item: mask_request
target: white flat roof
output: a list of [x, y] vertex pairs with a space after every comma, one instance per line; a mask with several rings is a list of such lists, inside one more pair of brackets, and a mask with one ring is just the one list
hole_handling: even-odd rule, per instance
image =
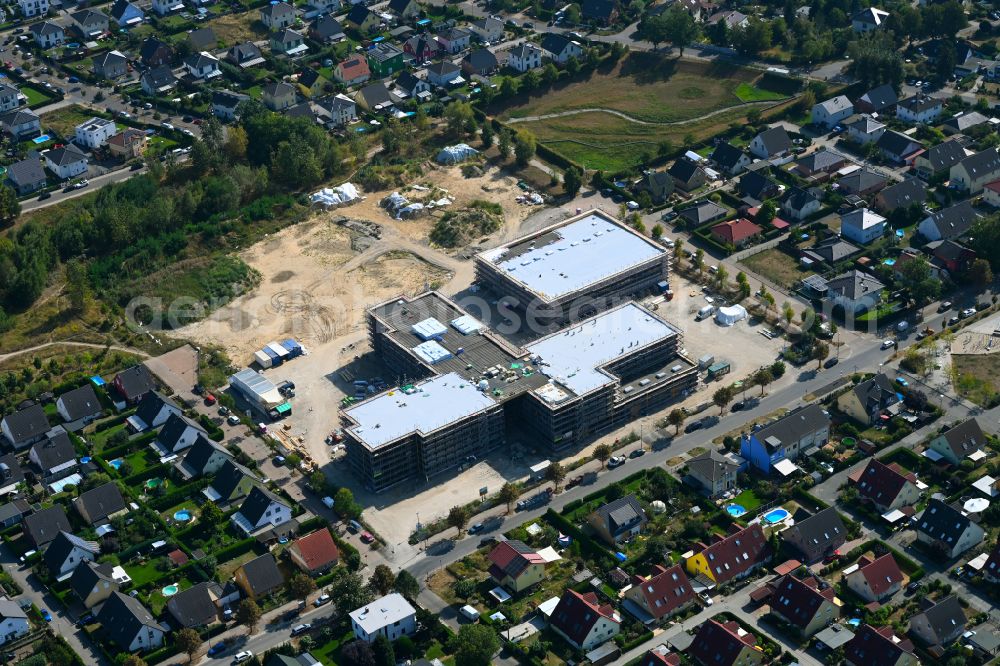
[[782, 459], [773, 464], [772, 467], [783, 476], [787, 476], [793, 473], [799, 469], [790, 459]]
[[360, 441], [372, 448], [382, 446], [412, 432], [428, 433], [456, 421], [494, 406], [494, 400], [456, 373], [449, 373], [435, 377], [415, 386], [415, 391], [408, 394], [397, 388], [348, 408], [344, 413], [359, 424], [349, 429]]
[[[513, 280], [517, 281], [542, 298], [550, 301], [586, 288], [606, 278], [661, 256], [666, 251], [603, 214], [591, 213], [573, 222], [551, 229], [548, 233], [556, 235], [557, 239], [524, 252], [511, 259], [504, 259], [510, 250], [508, 245], [481, 253], [482, 259], [491, 263]], [[545, 239], [544, 231], [539, 240]]]
[[539, 358], [538, 370], [578, 395], [582, 395], [614, 381], [612, 377], [597, 368], [649, 345], [677, 334], [668, 324], [634, 303], [629, 304], [613, 309], [545, 337], [525, 348], [530, 354]]
[[403, 620], [415, 614], [415, 610], [400, 593], [392, 593], [374, 601], [369, 604], [350, 613], [351, 618], [366, 634], [370, 635], [375, 633], [382, 628]]

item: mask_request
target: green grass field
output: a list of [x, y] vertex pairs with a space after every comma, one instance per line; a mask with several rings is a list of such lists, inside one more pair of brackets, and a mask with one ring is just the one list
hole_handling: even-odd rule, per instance
[[20, 91], [24, 94], [27, 99], [27, 105], [31, 108], [36, 108], [50, 103], [54, 98], [40, 89], [33, 86], [21, 84]]
[[744, 102], [780, 101], [788, 96], [774, 91], [763, 89], [755, 85], [748, 83], [741, 83], [735, 88], [734, 93], [738, 98]]

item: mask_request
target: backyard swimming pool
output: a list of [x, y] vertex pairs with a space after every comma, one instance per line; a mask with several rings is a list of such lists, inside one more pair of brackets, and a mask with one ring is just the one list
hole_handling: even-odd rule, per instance
[[192, 516], [191, 512], [186, 509], [176, 511], [173, 515], [174, 519], [181, 522], [185, 522], [191, 520]]
[[44, 134], [37, 137], [32, 140], [35, 144], [41, 144], [49, 141], [51, 137], [47, 134]]
[[747, 512], [745, 508], [738, 504], [730, 504], [726, 506], [727, 513], [732, 517], [736, 518], [742, 516]]
[[781, 507], [773, 509], [763, 515], [762, 520], [765, 524], [773, 525], [782, 521], [789, 517], [789, 512]]
[[172, 584], [162, 588], [161, 592], [164, 597], [169, 597], [175, 595], [179, 592], [179, 586], [176, 584]]
[[108, 464], [117, 471], [120, 469], [124, 462], [122, 458], [118, 458], [111, 460]]

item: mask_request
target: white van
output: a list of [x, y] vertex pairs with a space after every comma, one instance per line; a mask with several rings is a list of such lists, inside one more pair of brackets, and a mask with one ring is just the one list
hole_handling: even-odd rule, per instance
[[460, 610], [461, 614], [468, 619], [474, 622], [479, 620], [480, 614], [475, 608], [470, 605], [464, 605]]
[[696, 321], [700, 321], [710, 317], [715, 313], [715, 307], [711, 305], [708, 305], [701, 308], [698, 312], [696, 317]]

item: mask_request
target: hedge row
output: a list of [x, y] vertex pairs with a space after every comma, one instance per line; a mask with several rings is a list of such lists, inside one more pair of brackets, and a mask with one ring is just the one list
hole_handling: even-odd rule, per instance
[[101, 432], [124, 423], [131, 414], [129, 413], [123, 413], [99, 422], [95, 426], [95, 432]]
[[167, 493], [160, 497], [147, 501], [147, 505], [156, 510], [164, 510], [185, 499], [192, 499], [205, 488], [209, 485], [210, 480], [202, 478], [193, 481], [178, 489], [172, 492]]

